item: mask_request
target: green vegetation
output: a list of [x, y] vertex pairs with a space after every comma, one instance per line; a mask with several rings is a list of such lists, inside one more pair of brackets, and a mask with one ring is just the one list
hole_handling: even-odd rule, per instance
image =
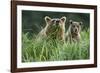
[[81, 39], [80, 43], [70, 43], [68, 42], [63, 44], [59, 42], [61, 41], [55, 40], [49, 40], [45, 38], [45, 39], [38, 38], [37, 36], [32, 37], [34, 38], [29, 38], [28, 35], [30, 34], [26, 33], [23, 33], [22, 36], [22, 62], [33, 62], [48, 61], [57, 61], [72, 60], [76, 60], [89, 59], [89, 46], [90, 48], [89, 44], [90, 46], [89, 34], [90, 36], [89, 31], [90, 33], [89, 28], [86, 32], [86, 30], [83, 30], [81, 33]]

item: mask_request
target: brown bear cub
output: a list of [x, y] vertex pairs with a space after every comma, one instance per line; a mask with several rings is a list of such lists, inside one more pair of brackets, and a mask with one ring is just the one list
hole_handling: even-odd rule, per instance
[[47, 37], [54, 40], [55, 39], [61, 40], [64, 41], [65, 39], [65, 27], [66, 17], [65, 16], [60, 18], [53, 18], [53, 19], [48, 16], [45, 16], [45, 20], [46, 24], [45, 28], [41, 30], [41, 33], [40, 31], [39, 36], [43, 37], [41, 38], [45, 37], [46, 38]]
[[78, 22], [70, 20], [69, 23], [69, 25], [70, 23], [69, 28], [65, 36], [66, 36], [66, 41], [68, 41], [73, 42], [71, 41], [75, 42], [79, 42], [81, 37], [80, 33], [81, 29], [81, 26], [82, 22]]

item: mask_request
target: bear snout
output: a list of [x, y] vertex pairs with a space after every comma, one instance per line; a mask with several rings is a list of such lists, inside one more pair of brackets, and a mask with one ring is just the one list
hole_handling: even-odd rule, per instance
[[78, 29], [75, 29], [75, 32], [78, 32]]
[[56, 25], [59, 25], [60, 20], [56, 20]]

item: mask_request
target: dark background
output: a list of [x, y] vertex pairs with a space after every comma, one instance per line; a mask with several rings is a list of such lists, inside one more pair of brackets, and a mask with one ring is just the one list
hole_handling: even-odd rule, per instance
[[66, 16], [67, 20], [66, 18], [66, 25], [65, 23], [66, 30], [66, 32], [69, 26], [69, 21], [70, 19], [74, 21], [80, 21], [78, 22], [82, 21], [83, 22], [82, 26], [82, 30], [87, 30], [85, 29], [89, 28], [90, 22], [90, 14], [88, 13], [75, 13], [69, 12], [71, 13], [67, 12], [57, 12], [43, 11], [35, 11], [23, 10], [22, 13], [22, 31], [23, 33], [27, 33], [27, 31], [30, 35], [37, 34], [42, 30], [42, 27], [43, 29], [46, 25], [44, 18], [46, 16], [48, 16], [52, 18], [61, 18], [62, 16]]

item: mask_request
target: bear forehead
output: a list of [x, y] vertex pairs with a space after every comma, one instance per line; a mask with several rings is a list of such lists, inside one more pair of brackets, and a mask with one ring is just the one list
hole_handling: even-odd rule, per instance
[[54, 20], [58, 21], [56, 20], [61, 20], [58, 18], [53, 18], [52, 21]]
[[72, 22], [72, 24], [78, 25], [80, 23], [78, 22]]

